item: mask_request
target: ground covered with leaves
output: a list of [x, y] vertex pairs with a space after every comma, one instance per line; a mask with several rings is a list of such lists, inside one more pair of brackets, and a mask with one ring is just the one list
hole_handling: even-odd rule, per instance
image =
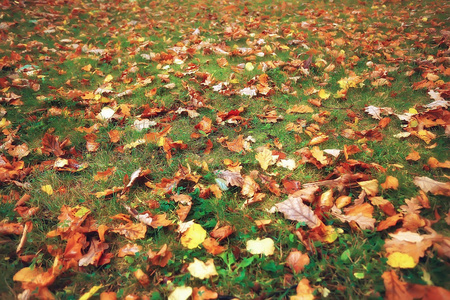
[[5, 0], [0, 3], [0, 237], [0, 298], [41, 299], [136, 299], [364, 299], [450, 299], [449, 135], [450, 57], [449, 3], [444, 1], [250, 1], [122, 1], [40, 0], [21, 3]]

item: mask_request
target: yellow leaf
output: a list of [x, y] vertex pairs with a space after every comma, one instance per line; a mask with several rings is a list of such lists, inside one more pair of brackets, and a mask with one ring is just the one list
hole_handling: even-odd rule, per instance
[[113, 76], [109, 74], [105, 77], [104, 82], [105, 83], [107, 83], [113, 80]]
[[86, 293], [82, 295], [79, 299], [80, 300], [86, 300], [92, 297], [99, 289], [103, 287], [103, 285], [97, 285], [99, 286], [94, 286]]
[[250, 72], [251, 71], [255, 70], [254, 69], [254, 67], [252, 63], [251, 62], [247, 62], [245, 65], [245, 69]]
[[187, 248], [192, 249], [197, 248], [206, 238], [207, 232], [203, 229], [201, 225], [195, 223], [189, 227], [184, 233], [180, 240], [182, 245]]
[[388, 256], [388, 259], [387, 264], [392, 267], [397, 268], [413, 268], [418, 264], [414, 262], [413, 256], [412, 258], [410, 255], [398, 252], [394, 252]]
[[409, 113], [414, 115], [419, 113], [418, 112], [415, 108], [409, 108], [409, 112], [408, 110]]
[[326, 92], [324, 89], [321, 89], [318, 94], [321, 99], [327, 99], [329, 98], [331, 94]]
[[272, 155], [272, 151], [267, 148], [264, 148], [264, 150], [255, 155], [255, 159], [259, 162], [261, 167], [263, 170], [267, 170], [268, 166], [273, 165], [275, 162]]
[[358, 183], [368, 196], [375, 196], [378, 192], [378, 180], [374, 179], [373, 180], [358, 182]]
[[275, 254], [274, 253], [275, 248], [274, 245], [274, 241], [270, 238], [266, 238], [262, 240], [261, 241], [259, 237], [255, 240], [251, 240], [247, 241], [246, 246], [246, 250], [250, 252], [252, 254], [263, 254], [267, 256]]
[[188, 268], [187, 268], [191, 275], [202, 280], [208, 278], [212, 276], [218, 275], [218, 274], [214, 265], [214, 261], [213, 258], [210, 259], [205, 263], [201, 261], [196, 258], [194, 258], [194, 262], [189, 264]]
[[16, 273], [13, 278], [14, 281], [27, 282], [32, 282], [37, 276], [42, 274], [43, 272], [43, 270], [41, 268], [37, 267], [33, 268], [33, 269], [29, 267], [24, 267], [26, 268], [23, 268]]
[[53, 194], [53, 190], [51, 185], [44, 185], [46, 186], [41, 186], [41, 190], [49, 195], [52, 195]]
[[184, 300], [188, 299], [191, 295], [193, 290], [191, 287], [183, 286], [179, 286], [181, 287], [176, 287], [173, 292], [169, 295], [168, 300]]

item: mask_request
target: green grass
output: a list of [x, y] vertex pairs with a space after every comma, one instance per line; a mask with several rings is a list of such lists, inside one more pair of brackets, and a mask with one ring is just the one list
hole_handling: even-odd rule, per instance
[[[381, 299], [387, 295], [381, 274], [390, 270], [384, 245], [390, 235], [403, 227], [401, 223], [382, 231], [358, 229], [317, 208], [317, 202], [308, 204], [338, 236], [332, 244], [314, 237], [314, 232], [301, 222], [286, 220], [281, 213], [269, 213], [271, 207], [289, 198], [285, 192], [278, 196], [268, 190], [260, 175], [271, 176], [283, 191], [283, 180], [296, 180], [303, 184], [338, 177], [347, 163], [343, 153], [321, 169], [309, 162], [301, 164], [300, 148], [312, 149], [308, 141], [320, 132], [329, 136], [327, 141], [316, 146], [321, 149], [344, 149], [345, 145], [357, 145], [364, 150], [349, 157], [362, 163], [382, 165], [386, 173], [359, 165], [352, 169], [353, 173], [361, 172], [383, 183], [389, 175], [399, 180], [398, 190], [379, 188], [378, 194], [392, 203], [396, 211], [420, 191], [413, 181], [416, 176], [425, 176], [441, 182], [448, 182], [448, 168], [429, 169], [427, 163], [431, 156], [442, 162], [449, 161], [448, 140], [442, 125], [427, 129], [437, 137], [428, 144], [416, 137], [396, 138], [406, 124], [391, 114], [391, 123], [379, 131], [384, 136], [381, 141], [345, 138], [342, 132], [350, 128], [359, 133], [375, 128], [379, 122], [364, 112], [365, 106], [390, 107], [399, 115], [413, 108], [425, 112], [421, 106], [432, 102], [427, 90], [441, 91], [445, 99], [448, 82], [448, 62], [444, 58], [449, 45], [442, 35], [449, 10], [449, 4], [426, 0], [415, 3], [396, 1], [287, 1], [257, 1], [233, 4], [219, 1], [123, 1], [118, 7], [111, 1], [77, 2], [57, 3], [50, 7], [30, 1], [25, 9], [14, 5], [0, 11], [0, 23], [10, 28], [0, 30], [0, 112], [7, 112], [0, 119], [0, 155], [12, 163], [21, 161], [33, 170], [19, 182], [0, 181], [0, 223], [32, 223], [20, 256], [16, 252], [21, 234], [0, 234], [1, 273], [0, 299], [13, 299], [24, 290], [19, 282], [13, 280], [14, 274], [25, 267], [50, 269], [57, 251], [63, 256], [68, 240], [46, 235], [61, 226], [61, 207], [86, 207], [95, 223], [111, 228], [121, 222], [111, 218], [119, 214], [131, 216], [123, 205], [128, 205], [140, 213], [165, 214], [174, 224], [168, 227], [148, 228], [144, 239], [131, 240], [110, 231], [106, 231], [107, 252], [114, 254], [110, 262], [101, 266], [71, 267], [57, 277], [48, 288], [57, 299], [76, 299], [95, 286], [103, 285], [93, 298], [105, 291], [116, 292], [120, 300], [132, 293], [144, 299], [166, 299], [176, 286], [207, 287], [220, 295], [248, 299], [289, 299], [301, 279], [308, 278], [317, 298], [342, 299]], [[178, 229], [177, 204], [169, 198], [174, 194], [189, 194], [192, 198], [192, 207], [186, 219], [201, 225], [209, 233], [217, 226], [233, 225], [235, 232], [219, 243], [228, 249], [220, 255], [212, 255], [202, 246], [189, 250], [181, 244]], [[245, 200], [240, 187], [230, 187], [219, 197], [201, 197], [217, 181], [214, 171], [226, 169], [225, 159], [241, 163], [241, 175], [252, 176], [266, 195], [263, 201], [241, 208]], [[448, 260], [431, 247], [414, 268], [395, 270], [403, 282], [449, 288]], [[87, 168], [78, 172], [62, 172], [52, 167], [56, 158], [40, 151], [45, 132], [69, 140], [63, 157], [87, 164]], [[431, 208], [421, 210], [420, 217], [431, 221], [440, 218], [431, 228], [448, 238], [450, 232], [445, 219], [450, 207], [447, 196], [428, 194]], [[255, 157], [257, 149], [265, 146], [280, 151], [299, 165], [293, 171], [273, 165], [264, 171]], [[172, 159], [168, 161], [160, 140], [121, 150], [147, 135], [164, 129], [160, 124], [170, 124], [171, 130], [166, 138], [186, 144], [188, 149], [172, 149]], [[204, 262], [213, 258], [218, 275], [208, 279], [196, 279], [186, 268], [196, 258]], [[167, 108], [165, 112], [149, 118], [160, 125], [137, 132], [132, 126], [146, 106]], [[246, 250], [246, 241], [268, 237], [275, 242], [274, 256], [253, 255]], [[285, 263], [291, 248], [308, 254], [310, 262], [301, 273], [294, 273]], [[252, 151], [232, 152], [220, 144], [220, 139], [234, 140], [240, 135], [253, 137]], [[246, 87], [259, 85], [259, 75], [268, 74], [268, 85], [275, 93], [250, 98], [238, 92]], [[140, 168], [151, 172], [137, 180], [127, 192], [97, 198], [96, 193], [127, 184], [132, 173]], [[152, 266], [147, 259], [149, 250], [158, 251], [166, 243], [173, 254], [166, 267]], [[130, 105], [130, 113], [104, 122], [95, 118], [104, 107], [116, 108], [121, 105]], [[100, 144], [97, 151], [87, 152], [85, 134], [74, 129], [99, 124], [96, 141]], [[32, 197], [24, 206], [40, 209], [31, 217], [22, 217], [14, 210], [16, 201], [26, 193]], [[348, 89], [346, 98], [338, 98], [340, 80], [355, 75], [363, 78], [363, 84]], [[241, 108], [245, 108], [238, 123], [216, 123], [217, 114]], [[104, 85], [108, 74], [113, 94], [103, 94], [102, 100], [81, 98]], [[200, 132], [194, 128], [204, 116], [210, 119], [215, 130], [193, 139], [191, 134]], [[424, 80], [427, 71], [439, 76], [434, 87], [413, 90], [413, 84]], [[362, 190], [358, 186], [334, 188], [334, 196], [350, 195], [355, 202]], [[117, 257], [118, 250], [128, 243], [135, 243], [143, 247], [135, 256]], [[307, 101], [320, 98], [318, 93], [305, 94], [311, 87], [331, 94], [318, 108]], [[284, 119], [267, 124], [257, 116], [274, 109]], [[19, 160], [8, 149], [25, 143], [31, 152]], [[150, 278], [151, 285], [143, 287], [132, 273], [142, 269]], [[309, 105], [314, 113], [287, 114], [294, 105]], [[4, 100], [11, 92], [22, 97], [23, 105], [12, 105]], [[114, 167], [116, 171], [105, 180], [94, 181], [95, 174]], [[373, 215], [377, 225], [389, 216], [376, 206]], [[179, 180], [169, 192], [155, 187], [171, 179]], [[196, 110], [199, 116], [195, 118], [174, 113], [180, 108]], [[312, 53], [312, 63], [306, 74], [295, 61], [307, 61]], [[287, 123], [303, 124], [302, 132], [286, 131]], [[27, 65], [37, 66], [37, 73], [28, 75], [18, 70]], [[110, 130], [121, 131], [118, 143], [110, 143]], [[378, 78], [387, 78], [391, 84], [377, 87], [371, 83]], [[417, 162], [405, 159], [413, 149], [422, 156]], [[295, 233], [299, 230], [312, 237], [305, 245]], [[195, 183], [182, 175], [187, 169], [200, 179]], [[221, 92], [214, 91], [212, 86], [227, 82], [229, 86]], [[254, 220], [271, 220], [270, 224], [258, 229]], [[99, 238], [96, 230], [86, 233], [87, 241]], [[50, 196], [40, 189], [50, 184], [55, 192]], [[137, 82], [153, 76], [152, 83], [140, 87]], [[215, 81], [209, 85], [201, 84], [206, 73]], [[195, 107], [196, 96], [203, 98], [205, 107]], [[208, 139], [214, 144], [210, 154], [204, 153]], [[249, 61], [255, 66], [252, 71], [240, 68]], [[229, 66], [219, 67], [218, 58], [226, 58]], [[240, 55], [238, 49], [251, 48], [253, 53]], [[22, 57], [16, 61], [9, 61], [13, 51]], [[215, 48], [225, 49], [230, 55], [220, 54]], [[130, 89], [131, 95], [113, 96]], [[199, 67], [193, 74], [187, 70], [194, 65]], [[157, 75], [167, 75], [170, 82], [165, 82]], [[176, 84], [173, 89], [162, 87], [168, 83]], [[276, 139], [283, 145], [281, 151], [276, 148]], [[174, 57], [182, 60], [181, 65], [171, 61]], [[89, 72], [81, 69], [90, 64], [92, 68]], [[329, 188], [323, 186], [317, 197]], [[325, 122], [317, 122], [319, 113]], [[416, 232], [426, 234], [422, 226]], [[34, 255], [26, 261], [24, 255]], [[148, 95], [156, 87], [156, 94]], [[335, 69], [326, 69], [332, 63]]]

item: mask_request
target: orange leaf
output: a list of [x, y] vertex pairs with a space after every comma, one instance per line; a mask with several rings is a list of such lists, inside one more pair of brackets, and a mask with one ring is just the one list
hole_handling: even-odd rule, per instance
[[326, 135], [323, 134], [316, 136], [312, 138], [308, 144], [309, 145], [315, 145], [320, 144], [328, 140], [330, 138]]
[[308, 254], [304, 254], [300, 251], [296, 250], [291, 250], [286, 260], [286, 264], [296, 273], [303, 271], [304, 267], [310, 263], [310, 260]]
[[210, 234], [210, 236], [216, 239], [220, 239], [218, 240], [221, 241], [231, 235], [235, 230], [234, 228], [228, 225], [222, 227], [214, 229]]
[[207, 289], [205, 286], [203, 286], [199, 288], [194, 288], [192, 294], [193, 300], [204, 300], [217, 299], [218, 297], [218, 293], [212, 291]]
[[169, 251], [168, 248], [167, 244], [164, 244], [161, 249], [157, 252], [153, 252], [152, 250], [148, 251], [148, 260], [150, 260], [151, 264], [156, 266], [165, 267], [172, 256], [172, 252]]
[[113, 143], [117, 143], [119, 141], [122, 134], [122, 132], [117, 130], [112, 130], [108, 132], [108, 136], [109, 136], [111, 142]]
[[398, 179], [392, 176], [387, 176], [385, 182], [381, 184], [381, 187], [386, 190], [387, 189], [392, 189], [397, 190], [398, 186], [399, 186]]
[[135, 244], [128, 244], [119, 249], [118, 256], [119, 257], [121, 258], [127, 256], [133, 256], [138, 252], [142, 250], [142, 246]]
[[224, 247], [219, 245], [219, 244], [216, 239], [212, 238], [206, 238], [202, 244], [209, 254], [217, 255], [224, 252], [227, 249]]
[[133, 274], [141, 285], [144, 286], [146, 286], [150, 284], [150, 280], [149, 276], [140, 269], [139, 269], [135, 271], [134, 270]]
[[118, 233], [124, 236], [128, 239], [133, 240], [140, 239], [144, 238], [147, 230], [147, 226], [145, 224], [141, 223], [135, 223], [137, 224], [132, 223], [128, 223], [124, 224], [121, 224], [110, 231]]
[[113, 168], [109, 168], [105, 171], [101, 172], [97, 172], [96, 176], [95, 174], [94, 177], [94, 181], [105, 180], [107, 180], [108, 177], [115, 173], [116, 169], [114, 166]]
[[383, 273], [382, 277], [384, 281], [384, 285], [386, 290], [386, 299], [389, 300], [407, 300], [411, 299], [412, 300], [413, 298], [408, 292], [406, 289], [407, 283], [401, 281], [395, 272], [395, 271], [391, 270]]
[[244, 151], [244, 147], [243, 142], [244, 142], [243, 137], [243, 135], [239, 135], [235, 140], [228, 142], [227, 140], [226, 145], [226, 146], [230, 151], [239, 153], [243, 151]]
[[397, 214], [387, 218], [387, 219], [380, 222], [377, 227], [377, 231], [381, 231], [396, 225], [398, 221], [403, 219], [403, 214]]
[[419, 153], [417, 151], [413, 150], [411, 150], [413, 151], [406, 156], [406, 160], [410, 160], [417, 161], [421, 158]]
[[296, 289], [296, 295], [290, 297], [290, 300], [311, 300], [315, 298], [313, 294], [313, 293], [315, 289], [310, 287], [309, 279], [303, 278], [299, 283]]

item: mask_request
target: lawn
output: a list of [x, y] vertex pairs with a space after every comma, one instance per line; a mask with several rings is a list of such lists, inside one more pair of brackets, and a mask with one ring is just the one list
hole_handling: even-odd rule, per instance
[[115, 1], [45, 0], [18, 2], [7, 0], [0, 2], [0, 272], [0, 299], [9, 299], [315, 299], [450, 299], [450, 175], [449, 170], [450, 98], [450, 4], [446, 1], [267, 1], [175, 1], [119, 0]]

